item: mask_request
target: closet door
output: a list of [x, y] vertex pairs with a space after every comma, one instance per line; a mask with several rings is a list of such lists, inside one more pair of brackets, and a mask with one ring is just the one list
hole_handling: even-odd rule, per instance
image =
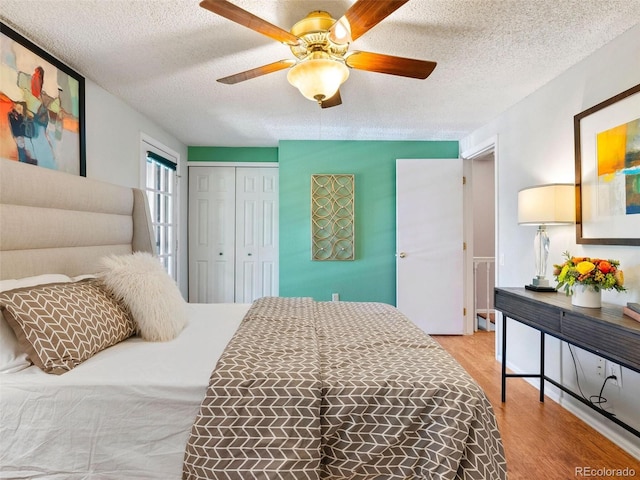
[[235, 299], [235, 167], [189, 167], [189, 301], [196, 303], [233, 303]]
[[249, 303], [262, 296], [278, 296], [278, 169], [271, 167], [209, 167], [189, 167], [189, 301], [196, 303]]
[[241, 168], [236, 168], [236, 260], [235, 264], [236, 278], [236, 303], [248, 303], [263, 296], [277, 296], [278, 290], [278, 170], [274, 168]]

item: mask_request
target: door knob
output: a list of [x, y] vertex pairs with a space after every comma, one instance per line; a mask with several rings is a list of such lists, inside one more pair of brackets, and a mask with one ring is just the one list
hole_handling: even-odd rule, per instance
[[400, 252], [399, 255], [400, 258], [404, 258], [406, 257], [406, 253], [404, 252]]

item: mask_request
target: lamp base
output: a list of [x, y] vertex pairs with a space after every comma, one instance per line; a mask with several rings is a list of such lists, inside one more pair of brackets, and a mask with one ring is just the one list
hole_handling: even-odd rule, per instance
[[530, 285], [525, 285], [525, 289], [528, 290], [540, 292], [557, 292], [556, 288], [551, 286], [545, 286], [529, 284]]
[[548, 280], [542, 276], [537, 276], [533, 279], [532, 280], [531, 285], [539, 287], [549, 287], [549, 280]]

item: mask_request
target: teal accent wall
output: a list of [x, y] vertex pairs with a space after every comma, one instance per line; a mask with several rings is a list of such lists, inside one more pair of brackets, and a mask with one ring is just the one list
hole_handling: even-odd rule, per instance
[[278, 162], [278, 147], [218, 147], [190, 146], [187, 153], [188, 161], [204, 161], [227, 162]]
[[[278, 152], [280, 201], [279, 290], [281, 296], [309, 296], [319, 300], [330, 300], [333, 292], [339, 293], [342, 301], [373, 301], [395, 304], [395, 160], [401, 158], [458, 158], [459, 146], [458, 141], [280, 141]], [[355, 246], [356, 259], [352, 261], [311, 261], [310, 178], [312, 174], [340, 174], [355, 174]]]

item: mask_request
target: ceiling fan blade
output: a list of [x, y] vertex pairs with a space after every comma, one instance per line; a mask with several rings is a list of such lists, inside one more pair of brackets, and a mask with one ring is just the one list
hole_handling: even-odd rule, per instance
[[[330, 29], [330, 37], [333, 42], [341, 44], [348, 43], [357, 39], [393, 12], [410, 0], [357, 0], [346, 12]], [[350, 31], [350, 36], [344, 31]]]
[[345, 62], [348, 66], [356, 69], [420, 79], [424, 79], [428, 77], [436, 67], [436, 62], [393, 56], [368, 52], [356, 51], [345, 56]]
[[340, 105], [342, 104], [341, 97], [339, 89], [332, 97], [328, 99], [321, 102], [320, 104], [321, 108], [328, 108]]
[[296, 45], [300, 42], [299, 38], [287, 31], [266, 21], [247, 11], [225, 0], [203, 0], [200, 4], [201, 7], [273, 39], [277, 41], [291, 45]]
[[218, 82], [226, 84], [234, 84], [254, 78], [288, 68], [295, 64], [295, 60], [281, 60], [276, 62], [225, 77], [217, 80]]

